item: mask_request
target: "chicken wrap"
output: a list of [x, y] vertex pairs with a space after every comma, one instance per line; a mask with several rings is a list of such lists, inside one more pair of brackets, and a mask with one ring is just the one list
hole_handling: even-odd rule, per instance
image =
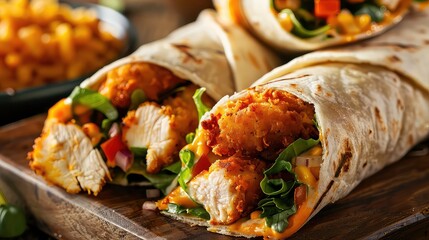
[[194, 141], [181, 150], [182, 168], [178, 179], [180, 186], [156, 203], [157, 208], [171, 217], [193, 224], [205, 226], [211, 231], [234, 236], [276, 238], [286, 238], [292, 235], [325, 206], [345, 196], [364, 179], [402, 157], [415, 145], [429, 135], [429, 69], [425, 67], [429, 54], [429, 10], [422, 12], [414, 12], [395, 30], [375, 39], [353, 46], [311, 53], [298, 58], [270, 72], [257, 81], [251, 88], [223, 98], [202, 118]]
[[[76, 87], [69, 97], [62, 100], [50, 108], [41, 136], [35, 140], [33, 150], [29, 155], [30, 167], [49, 182], [65, 189], [70, 193], [77, 193], [83, 190], [98, 195], [106, 181], [124, 185], [136, 184], [153, 185], [166, 194], [177, 181], [173, 181], [180, 170], [179, 151], [193, 134], [198, 125], [200, 107], [202, 103], [211, 106], [223, 96], [244, 88], [278, 64], [278, 59], [270, 52], [250, 37], [247, 33], [236, 26], [219, 21], [213, 11], [208, 10], [201, 13], [197, 21], [175, 31], [166, 38], [143, 46], [129, 56], [112, 63], [99, 71]], [[203, 95], [205, 87], [207, 94]]]
[[304, 52], [365, 39], [382, 33], [400, 21], [407, 12], [413, 0], [395, 0], [341, 0], [235, 0], [214, 0], [216, 7], [223, 17], [240, 24], [252, 32], [259, 38], [268, 44], [284, 52]]

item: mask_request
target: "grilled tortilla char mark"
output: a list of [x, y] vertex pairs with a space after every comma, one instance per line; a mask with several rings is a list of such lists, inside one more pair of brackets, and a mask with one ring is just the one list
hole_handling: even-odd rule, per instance
[[262, 193], [259, 184], [263, 177], [263, 171], [266, 166], [264, 162], [256, 159], [242, 159], [234, 156], [222, 160], [218, 160], [210, 166], [209, 171], [205, 170], [195, 177], [189, 184], [189, 194], [194, 200], [203, 205], [205, 209], [209, 212], [211, 218], [210, 221], [211, 224], [229, 224], [248, 214], [252, 210], [256, 207], [258, 202], [262, 198]]
[[175, 160], [173, 156], [177, 155], [178, 151], [186, 144], [185, 137], [187, 133], [195, 131], [198, 125], [198, 114], [193, 101], [192, 97], [197, 88], [195, 85], [189, 85], [184, 90], [179, 92], [163, 101], [162, 106], [154, 102], [146, 102], [140, 105], [136, 111], [130, 111], [123, 121], [123, 134], [124, 142], [130, 147], [136, 147], [147, 148], [147, 171], [150, 173], [157, 173], [161, 168], [170, 164]]
[[222, 112], [212, 114], [210, 118], [202, 122], [203, 134], [209, 139], [207, 143], [212, 149], [213, 153], [222, 156], [231, 156], [235, 154], [260, 158], [268, 160], [272, 160], [276, 158], [280, 151], [299, 138], [307, 139], [312, 137], [318, 139], [318, 131], [313, 122], [314, 116], [314, 106], [301, 100], [293, 95], [283, 91], [270, 89], [264, 90], [258, 88], [254, 88], [249, 90], [245, 96], [235, 100], [229, 101], [221, 110]]
[[130, 104], [130, 98], [133, 91], [137, 89], [142, 89], [149, 100], [158, 101], [161, 94], [162, 94], [172, 89], [178, 85], [186, 81], [177, 77], [170, 71], [162, 67], [153, 64], [142, 62], [138, 63], [133, 63], [124, 65], [112, 70], [107, 73], [106, 79], [100, 87], [99, 92], [103, 95], [110, 99], [113, 105], [120, 108], [127, 108]]

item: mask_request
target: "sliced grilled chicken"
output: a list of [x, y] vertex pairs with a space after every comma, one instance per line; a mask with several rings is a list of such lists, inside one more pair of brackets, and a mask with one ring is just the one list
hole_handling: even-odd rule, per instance
[[253, 159], [242, 159], [235, 157], [231, 157], [226, 159], [217, 161], [211, 165], [208, 171], [203, 171], [192, 180], [189, 184], [189, 193], [192, 198], [199, 203], [203, 204], [205, 209], [209, 212], [211, 218], [210, 221], [211, 224], [229, 224], [234, 222], [255, 208], [263, 193], [258, 185], [263, 178], [263, 171], [265, 167], [265, 163], [259, 160]]
[[43, 176], [47, 181], [64, 188], [70, 193], [77, 193], [83, 190], [97, 195], [108, 178], [110, 180], [110, 174], [100, 154], [97, 149], [93, 149], [90, 139], [84, 134], [80, 127], [72, 123], [66, 124], [57, 122], [51, 119], [45, 128], [41, 136], [36, 140], [30, 161], [30, 167], [38, 174]]

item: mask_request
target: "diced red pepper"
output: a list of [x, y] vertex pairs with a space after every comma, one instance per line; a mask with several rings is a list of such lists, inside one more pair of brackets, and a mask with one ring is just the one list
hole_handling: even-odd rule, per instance
[[192, 173], [193, 176], [195, 176], [204, 170], [208, 170], [211, 164], [208, 157], [206, 155], [202, 155], [204, 156], [201, 156], [197, 163], [193, 166]]
[[124, 150], [128, 148], [122, 140], [120, 134], [118, 134], [101, 144], [101, 147], [104, 153], [107, 158], [107, 166], [110, 167], [115, 167], [116, 165], [115, 161], [115, 157], [118, 151]]
[[306, 200], [307, 196], [307, 189], [306, 185], [301, 185], [297, 187], [296, 187], [294, 191], [294, 197], [295, 205], [298, 206], [302, 204]]
[[327, 18], [331, 16], [335, 15], [339, 13], [341, 9], [341, 1], [339, 0], [315, 0], [315, 16], [318, 17], [323, 18]]

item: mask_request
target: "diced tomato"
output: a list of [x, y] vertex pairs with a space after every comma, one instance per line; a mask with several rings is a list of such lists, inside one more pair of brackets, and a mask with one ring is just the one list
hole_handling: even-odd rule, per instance
[[306, 200], [307, 196], [307, 187], [305, 185], [301, 185], [297, 187], [296, 187], [294, 191], [294, 199], [296, 206], [300, 206]]
[[117, 152], [126, 149], [128, 149], [121, 139], [121, 135], [119, 134], [118, 134], [101, 144], [101, 147], [104, 153], [107, 158], [107, 163], [108, 167], [114, 167], [116, 166], [115, 159]]
[[341, 9], [341, 1], [339, 0], [315, 0], [315, 15], [316, 17], [327, 18], [331, 16], [335, 15], [339, 13]]
[[198, 161], [194, 166], [192, 170], [192, 175], [195, 176], [200, 173], [200, 172], [204, 170], [208, 170], [211, 164], [208, 157], [206, 155], [202, 155]]

